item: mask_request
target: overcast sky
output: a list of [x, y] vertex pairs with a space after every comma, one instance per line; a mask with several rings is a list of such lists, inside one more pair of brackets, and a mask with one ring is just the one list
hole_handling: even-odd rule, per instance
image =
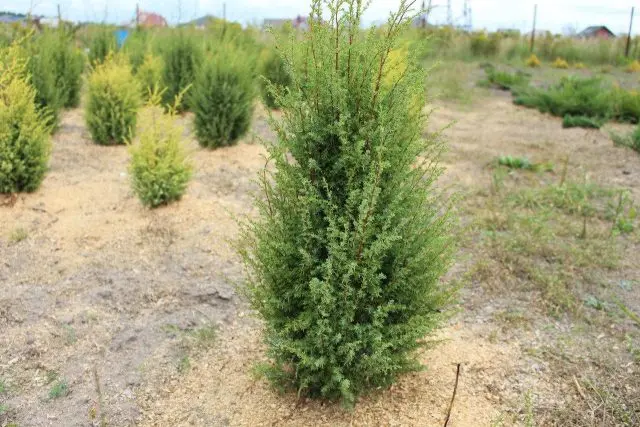
[[[473, 27], [479, 29], [516, 28], [522, 30], [531, 29], [534, 3], [538, 3], [538, 29], [562, 32], [572, 28], [580, 30], [589, 25], [607, 25], [614, 33], [622, 33], [628, 30], [630, 10], [634, 2], [627, 0], [468, 0], [472, 9]], [[101, 21], [105, 18], [110, 23], [121, 23], [133, 19], [136, 0], [1, 0], [0, 9], [26, 13], [32, 4], [34, 14], [52, 16], [56, 15], [56, 4], [60, 4], [63, 17], [75, 21]], [[227, 5], [227, 18], [244, 23], [261, 23], [264, 18], [282, 18], [308, 14], [308, 0], [228, 0]], [[207, 14], [221, 16], [224, 0], [138, 0], [141, 10], [159, 12], [168, 19], [170, 23], [183, 22]], [[384, 20], [391, 9], [397, 7], [398, 0], [374, 0], [365, 18], [367, 24]], [[433, 9], [429, 20], [434, 23], [446, 23], [447, 11], [446, 0], [432, 0]], [[451, 0], [453, 20], [462, 25], [464, 0]], [[634, 21], [634, 33], [640, 33], [640, 9]]]

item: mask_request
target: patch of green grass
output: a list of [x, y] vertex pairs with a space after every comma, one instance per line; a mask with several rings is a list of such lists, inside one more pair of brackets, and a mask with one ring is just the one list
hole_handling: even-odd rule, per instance
[[59, 378], [59, 375], [57, 371], [53, 370], [49, 370], [46, 372], [46, 376], [45, 378], [46, 384], [50, 384], [55, 381]]
[[68, 325], [63, 325], [63, 328], [65, 332], [65, 334], [64, 334], [67, 345], [71, 345], [77, 342], [77, 335], [75, 330], [72, 326]]
[[429, 85], [429, 98], [434, 98], [466, 104], [470, 103], [474, 96], [474, 88], [469, 86], [470, 74], [469, 65], [463, 62], [447, 62], [437, 64], [433, 67], [428, 77]]
[[11, 232], [11, 233], [9, 237], [10, 242], [14, 243], [18, 243], [28, 238], [28, 233], [25, 228], [20, 227], [15, 229]]
[[581, 116], [599, 121], [614, 120], [619, 122], [636, 123], [640, 122], [640, 94], [634, 91], [628, 91], [617, 86], [612, 85], [599, 78], [582, 78], [574, 76], [562, 77], [559, 83], [548, 88], [531, 87], [533, 86], [519, 88], [514, 93], [514, 103], [530, 108], [534, 108], [544, 113], [549, 113], [557, 117], [574, 116]]
[[67, 396], [70, 392], [68, 384], [65, 379], [60, 379], [55, 382], [51, 388], [49, 392], [49, 398], [53, 400], [58, 398]]
[[591, 128], [598, 129], [603, 126], [604, 120], [600, 119], [596, 119], [584, 116], [565, 115], [563, 118], [563, 128], [572, 128], [576, 127], [585, 128]]
[[512, 169], [532, 169], [532, 163], [525, 157], [516, 157], [507, 155], [509, 156], [500, 156], [498, 159], [498, 165], [505, 166]]
[[599, 278], [609, 270], [616, 268], [622, 256], [621, 245], [611, 232], [616, 220], [612, 205], [616, 205], [618, 191], [589, 183], [566, 183], [561, 186], [556, 184], [528, 187], [513, 187], [512, 182], [508, 181], [492, 194], [487, 211], [481, 211], [484, 251], [492, 262], [487, 265], [493, 272], [483, 272], [483, 276], [499, 275], [498, 282], [503, 286], [516, 286], [523, 290], [540, 292], [552, 314], [559, 314], [568, 311], [577, 313], [585, 300], [585, 292], [600, 285]]
[[3, 415], [8, 412], [8, 407], [6, 405], [2, 404], [0, 404], [0, 416]]
[[512, 73], [499, 70], [492, 66], [484, 67], [486, 75], [486, 79], [479, 82], [479, 86], [484, 87], [494, 87], [501, 90], [510, 90], [517, 87], [527, 86], [531, 77], [529, 74], [519, 71]]
[[534, 409], [533, 394], [531, 390], [529, 390], [525, 393], [524, 400], [524, 425], [527, 427], [533, 427], [536, 425], [535, 422]]
[[5, 380], [0, 378], [0, 394], [2, 394], [6, 393], [8, 388], [6, 384]]
[[202, 326], [191, 331], [189, 335], [194, 342], [196, 346], [201, 347], [207, 347], [214, 343], [217, 336], [217, 332], [215, 326]]
[[528, 158], [524, 157], [515, 156], [507, 155], [506, 156], [502, 155], [497, 159], [497, 163], [499, 166], [503, 166], [509, 169], [515, 169], [530, 170], [536, 172], [548, 172], [554, 170], [554, 165], [550, 163], [532, 163]]
[[518, 310], [513, 310], [509, 309], [495, 313], [494, 318], [498, 321], [511, 328], [524, 328], [529, 325], [530, 319], [522, 311]]
[[177, 368], [178, 372], [182, 374], [187, 372], [189, 371], [191, 367], [191, 363], [190, 358], [186, 355], [185, 355], [179, 360]]
[[610, 137], [616, 146], [621, 146], [630, 148], [636, 152], [640, 153], [640, 126], [637, 126], [634, 131], [627, 135], [620, 135], [613, 132], [610, 133]]

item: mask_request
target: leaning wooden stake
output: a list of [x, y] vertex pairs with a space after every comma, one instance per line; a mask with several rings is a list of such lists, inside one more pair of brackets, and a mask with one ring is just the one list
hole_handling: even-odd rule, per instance
[[448, 410], [446, 419], [443, 427], [447, 427], [449, 423], [457, 391], [459, 381], [461, 366], [460, 362], [459, 364], [458, 362], [457, 367], [456, 377], [455, 381], [453, 393]]

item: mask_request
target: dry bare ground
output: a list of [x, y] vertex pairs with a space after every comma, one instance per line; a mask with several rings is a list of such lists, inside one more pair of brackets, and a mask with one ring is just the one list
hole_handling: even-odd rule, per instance
[[[640, 422], [640, 327], [628, 313], [640, 313], [640, 232], [605, 238], [606, 218], [589, 218], [587, 238], [573, 238], [588, 221], [557, 213], [567, 221], [541, 244], [530, 241], [535, 250], [522, 251], [512, 230], [510, 194], [520, 188], [546, 188], [562, 179], [630, 190], [631, 197], [640, 202], [640, 154], [614, 146], [604, 131], [562, 130], [559, 120], [513, 106], [508, 98], [493, 96], [463, 108], [441, 104], [431, 116], [430, 132], [456, 122], [445, 134], [450, 143], [440, 187], [462, 195], [459, 206], [461, 247], [457, 262], [445, 280], [464, 283], [456, 313], [421, 357], [428, 369], [402, 378], [396, 386], [365, 396], [351, 412], [328, 402], [310, 402], [291, 394], [280, 395], [252, 373], [252, 366], [263, 360], [259, 321], [254, 320], [233, 286], [242, 280], [242, 270], [228, 242], [236, 236], [236, 216], [250, 214], [254, 175], [265, 164], [263, 148], [248, 139], [237, 146], [213, 151], [202, 150], [190, 139], [197, 172], [185, 198], [175, 205], [152, 211], [142, 208], [129, 189], [126, 148], [94, 146], [86, 135], [80, 111], [68, 111], [54, 140], [51, 170], [39, 192], [6, 199], [0, 217], [0, 426], [37, 426], [138, 425], [150, 426], [375, 425], [440, 426], [448, 414], [458, 363], [462, 368], [449, 426], [530, 425], [632, 425]], [[501, 154], [526, 155], [533, 161], [554, 163], [554, 172], [513, 171], [497, 178], [492, 162]], [[257, 112], [253, 133], [270, 139], [263, 112]], [[543, 222], [547, 217], [526, 204], [526, 216]], [[552, 245], [557, 241], [569, 242], [567, 250]]]

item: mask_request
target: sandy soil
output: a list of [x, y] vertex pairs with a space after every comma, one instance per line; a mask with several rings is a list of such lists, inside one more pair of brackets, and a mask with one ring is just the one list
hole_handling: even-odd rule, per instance
[[[125, 147], [100, 147], [89, 142], [78, 110], [64, 115], [61, 129], [55, 136], [50, 172], [38, 192], [5, 199], [0, 214], [0, 376], [7, 390], [0, 398], [9, 411], [0, 417], [0, 426], [11, 421], [20, 426], [63, 426], [114, 425], [176, 426], [323, 425], [442, 425], [451, 398], [457, 364], [461, 364], [460, 383], [450, 426], [489, 426], [506, 412], [518, 413], [522, 394], [533, 388], [550, 395], [575, 392], [570, 384], [555, 382], [552, 373], [523, 352], [523, 344], [537, 341], [536, 329], [492, 339], [494, 313], [511, 303], [508, 296], [494, 297], [479, 282], [462, 292], [461, 312], [434, 338], [443, 341], [421, 356], [428, 370], [405, 377], [390, 390], [381, 390], [363, 399], [352, 412], [335, 405], [296, 400], [292, 395], [280, 396], [251, 373], [251, 366], [263, 357], [259, 323], [249, 317], [246, 306], [233, 288], [243, 275], [229, 242], [236, 234], [235, 216], [250, 213], [254, 174], [264, 165], [263, 148], [251, 137], [234, 147], [212, 151], [202, 150], [190, 139], [197, 172], [185, 198], [177, 204], [153, 211], [142, 208], [130, 190], [126, 171], [128, 155]], [[447, 171], [440, 184], [467, 195], [491, 184], [486, 165], [499, 154], [527, 155], [534, 161], [560, 162], [569, 155], [571, 176], [580, 177], [585, 175], [602, 184], [630, 188], [636, 201], [640, 199], [640, 155], [614, 147], [604, 131], [562, 130], [559, 120], [513, 106], [508, 98], [497, 96], [480, 100], [470, 108], [442, 105], [432, 114], [431, 131], [456, 122], [446, 133], [451, 147], [444, 160]], [[253, 133], [269, 139], [263, 111], [257, 112]], [[217, 334], [214, 344], [198, 342], [198, 331], [216, 328]], [[68, 394], [51, 399], [51, 386], [63, 381], [68, 385]], [[468, 265], [468, 254], [464, 254], [449, 276], [460, 276]], [[640, 297], [629, 301], [630, 308], [640, 312]], [[14, 237], [20, 228], [27, 233], [23, 241]]]

